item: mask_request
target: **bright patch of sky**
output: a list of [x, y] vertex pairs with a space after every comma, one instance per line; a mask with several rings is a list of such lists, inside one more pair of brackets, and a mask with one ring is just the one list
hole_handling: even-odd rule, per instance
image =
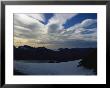
[[97, 47], [97, 14], [95, 13], [43, 13], [45, 14], [41, 13], [43, 14], [14, 14], [14, 44], [15, 46], [28, 45], [36, 47], [42, 47], [42, 46], [53, 49], [62, 48], [82, 48]]

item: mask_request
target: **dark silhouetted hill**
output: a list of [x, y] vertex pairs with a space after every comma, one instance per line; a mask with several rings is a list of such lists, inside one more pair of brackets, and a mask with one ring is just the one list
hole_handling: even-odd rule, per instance
[[96, 73], [97, 69], [97, 48], [70, 48], [72, 49], [64, 48], [60, 48], [56, 51], [49, 49], [48, 49], [44, 47], [39, 47], [35, 48], [30, 46], [25, 45], [23, 46], [19, 46], [17, 49], [14, 45], [14, 59], [17, 60], [49, 60], [50, 62], [53, 61], [61, 62], [66, 61], [70, 61], [80, 59], [82, 59], [81, 63], [80, 61], [80, 66], [83, 66], [88, 68], [91, 69], [93, 68]]

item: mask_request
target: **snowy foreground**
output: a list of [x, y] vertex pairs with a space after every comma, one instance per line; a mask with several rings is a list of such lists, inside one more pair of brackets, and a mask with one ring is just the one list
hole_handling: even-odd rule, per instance
[[87, 69], [83, 67], [77, 67], [80, 61], [81, 60], [74, 60], [76, 61], [72, 61], [57, 63], [36, 63], [21, 61], [14, 61], [14, 68], [20, 72], [25, 73], [23, 74], [34, 75], [94, 75], [94, 74], [93, 70]]

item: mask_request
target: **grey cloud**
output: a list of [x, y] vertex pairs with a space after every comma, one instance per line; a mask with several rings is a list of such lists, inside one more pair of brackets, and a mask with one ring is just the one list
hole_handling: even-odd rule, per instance
[[[53, 20], [49, 23], [46, 25], [42, 24], [41, 22], [37, 20], [33, 20], [32, 18], [29, 18], [29, 16], [25, 16], [27, 17], [25, 18], [21, 17], [21, 18], [19, 16], [15, 16], [14, 21], [14, 36], [17, 37], [27, 39], [40, 40], [40, 41], [36, 43], [41, 44], [51, 44], [53, 46], [57, 46], [74, 47], [96, 47], [97, 43], [97, 30], [96, 26], [92, 26], [89, 30], [87, 27], [93, 24], [96, 24], [96, 20], [91, 19], [87, 19], [83, 21], [82, 22], [75, 25], [74, 26], [67, 29], [63, 29], [63, 25], [58, 22]], [[62, 19], [62, 22], [65, 21], [67, 21]], [[45, 32], [46, 30], [47, 32], [47, 33]], [[56, 16], [59, 17], [61, 16]], [[20, 19], [22, 18], [24, 19]], [[24, 20], [25, 19], [27, 20]]]
[[71, 46], [72, 47], [81, 48], [84, 47], [82, 48], [87, 48], [94, 47], [92, 48], [97, 47], [97, 42], [95, 41], [89, 41], [83, 40], [79, 40], [75, 39], [77, 40], [71, 40], [65, 41], [64, 45], [68, 47]]
[[58, 24], [52, 24], [48, 26], [48, 32], [51, 33], [56, 33], [60, 27]]

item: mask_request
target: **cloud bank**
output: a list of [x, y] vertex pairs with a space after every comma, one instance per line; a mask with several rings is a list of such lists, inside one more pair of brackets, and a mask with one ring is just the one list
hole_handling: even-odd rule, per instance
[[95, 19], [89, 19], [87, 18], [78, 23], [77, 23], [66, 29], [65, 28], [63, 24], [65, 24], [69, 19], [74, 18], [79, 14], [67, 14], [61, 13], [63, 14], [57, 14], [55, 13], [49, 20], [47, 23], [47, 24], [42, 23], [45, 22], [46, 18], [45, 18], [44, 14], [14, 14], [14, 42], [15, 46], [24, 45], [29, 45], [37, 47], [42, 46], [44, 46], [50, 48], [59, 48], [61, 47], [66, 48], [70, 47], [71, 48], [81, 48], [81, 47], [85, 48], [92, 47], [96, 47], [97, 45], [97, 20]]

